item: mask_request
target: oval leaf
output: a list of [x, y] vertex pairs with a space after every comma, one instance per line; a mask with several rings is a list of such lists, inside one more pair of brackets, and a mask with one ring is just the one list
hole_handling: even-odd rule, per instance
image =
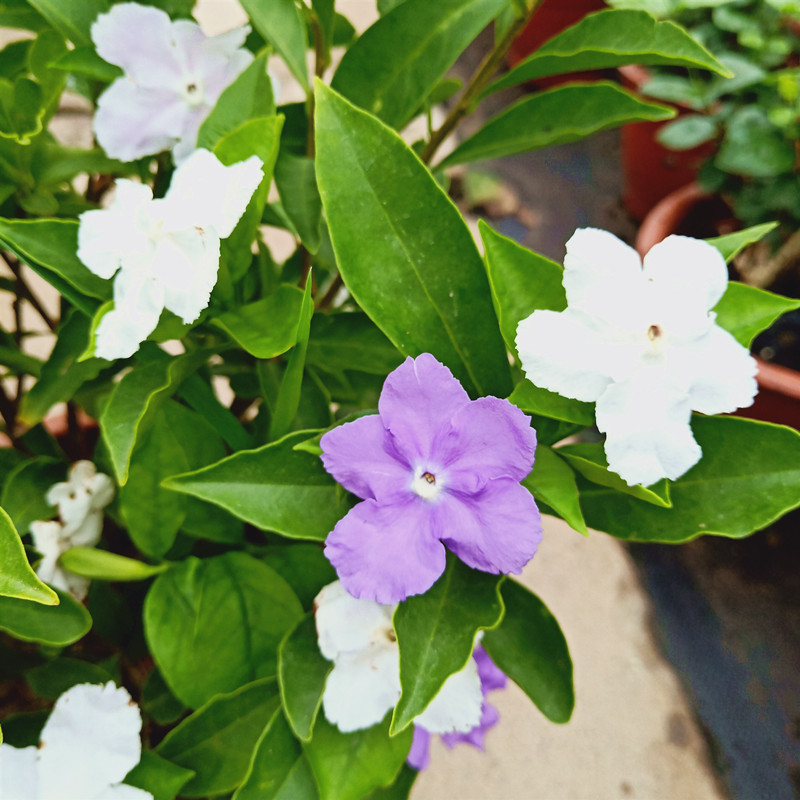
[[60, 565], [69, 571], [87, 578], [111, 581], [137, 581], [146, 579], [163, 572], [168, 568], [168, 564], [154, 565], [149, 565], [140, 561], [90, 547], [72, 547], [63, 554], [59, 560]]
[[8, 597], [0, 597], [0, 629], [5, 631], [15, 638], [25, 641], [38, 643], [54, 647], [64, 647], [79, 640], [90, 630], [92, 623], [91, 616], [84, 606], [74, 600], [69, 594], [56, 589], [58, 605], [45, 605], [35, 602]]
[[0, 507], [0, 569], [0, 595], [50, 606], [58, 604], [58, 597], [52, 589], [38, 579], [27, 559], [23, 545], [10, 516]]

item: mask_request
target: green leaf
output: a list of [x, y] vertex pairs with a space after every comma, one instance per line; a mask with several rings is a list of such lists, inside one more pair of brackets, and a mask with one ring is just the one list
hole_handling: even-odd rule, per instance
[[617, 127], [630, 122], [664, 120], [675, 116], [675, 109], [647, 102], [611, 83], [597, 82], [585, 84], [578, 83], [559, 87], [524, 98], [491, 119], [476, 133], [461, 144], [438, 165], [437, 169], [457, 164], [500, 157], [579, 140], [599, 131]]
[[694, 148], [715, 138], [718, 131], [718, 126], [716, 121], [710, 117], [697, 114], [687, 114], [659, 128], [656, 137], [658, 142], [669, 149], [678, 150], [686, 150]]
[[553, 392], [536, 386], [527, 380], [523, 380], [517, 386], [509, 397], [509, 401], [527, 413], [531, 413], [578, 424], [585, 427], [594, 424], [595, 419], [594, 404], [563, 397]]
[[311, 253], [318, 253], [321, 239], [321, 218], [322, 207], [316, 179], [314, 158], [296, 155], [287, 150], [281, 150], [275, 168], [275, 181], [283, 208], [306, 249]]
[[300, 402], [306, 354], [309, 340], [311, 319], [314, 312], [314, 303], [311, 292], [312, 288], [312, 276], [310, 272], [306, 279], [306, 285], [299, 316], [297, 328], [297, 341], [289, 357], [270, 422], [269, 437], [273, 441], [279, 439], [289, 432], [292, 422], [297, 414]]
[[282, 283], [274, 294], [250, 304], [238, 307], [211, 321], [227, 333], [246, 351], [257, 358], [268, 359], [278, 356], [292, 348], [297, 342], [304, 292], [297, 287]]
[[197, 708], [218, 693], [231, 691], [251, 681], [276, 674], [278, 645], [284, 635], [303, 614], [300, 603], [287, 583], [269, 567], [252, 557], [240, 552], [230, 552], [224, 555], [201, 560], [191, 557], [158, 577], [148, 592], [144, 608], [145, 635], [154, 658], [166, 682], [177, 697], [191, 707]]
[[85, 607], [73, 599], [69, 594], [56, 589], [58, 605], [43, 605], [39, 602], [9, 597], [0, 597], [0, 630], [4, 630], [16, 639], [56, 647], [64, 647], [78, 641], [90, 630], [92, 623], [91, 617]]
[[480, 257], [461, 215], [426, 168], [400, 138], [383, 125], [318, 82], [317, 101], [317, 177], [338, 264], [345, 284], [361, 307], [405, 356], [429, 352], [448, 366], [471, 394], [491, 394], [505, 398], [511, 391], [509, 370]]
[[40, 85], [28, 77], [20, 76], [13, 82], [0, 77], [0, 137], [11, 139], [21, 145], [29, 145], [32, 137], [41, 132], [43, 126], [44, 106], [44, 97]]
[[108, 401], [101, 414], [99, 422], [104, 442], [106, 446], [119, 484], [124, 485], [128, 479], [131, 456], [138, 437], [152, 424], [158, 409], [177, 388], [184, 379], [194, 372], [207, 357], [207, 353], [201, 351], [174, 357], [167, 357], [159, 350], [160, 355], [156, 360], [138, 365], [115, 384]]
[[[219, 438], [225, 441], [232, 450], [246, 449], [251, 446], [252, 441], [250, 436], [228, 406], [223, 405], [214, 392], [213, 388], [195, 373], [184, 381], [179, 390], [179, 395], [205, 422], [212, 432], [216, 432]], [[224, 455], [224, 448], [220, 448], [221, 452], [216, 457], [212, 457], [195, 466], [203, 466], [220, 458]]]
[[195, 774], [193, 770], [186, 769], [163, 758], [153, 751], [143, 750], [140, 761], [126, 776], [124, 783], [138, 788], [150, 793], [154, 800], [173, 800], [187, 783]]
[[57, 30], [77, 46], [86, 45], [91, 45], [90, 27], [98, 15], [109, 10], [109, 3], [105, 0], [28, 0], [31, 5]]
[[147, 677], [143, 685], [140, 705], [143, 711], [159, 725], [168, 725], [177, 721], [188, 709], [181, 701], [176, 698], [167, 685], [158, 669], [154, 667]]
[[485, 266], [488, 275], [492, 299], [506, 345], [512, 353], [516, 353], [516, 331], [519, 323], [537, 309], [564, 310], [567, 304], [565, 291], [562, 284], [563, 270], [558, 264], [523, 247], [512, 240], [496, 232], [481, 219], [478, 224], [484, 247]]
[[307, 39], [305, 26], [299, 10], [294, 0], [270, 0], [266, 3], [262, 0], [241, 0], [241, 5], [249, 16], [256, 30], [273, 45], [277, 54], [281, 56], [292, 73], [304, 90], [308, 88], [308, 75], [305, 55]]
[[307, 453], [293, 450], [294, 445], [308, 438], [308, 432], [296, 432], [279, 441], [254, 450], [239, 452], [203, 469], [169, 478], [162, 483], [166, 488], [194, 496], [220, 506], [236, 516], [264, 530], [273, 531], [292, 538], [323, 540], [348, 509], [350, 504], [345, 493], [324, 469], [319, 459]]
[[181, 796], [192, 798], [231, 792], [241, 783], [248, 771], [252, 752], [267, 723], [279, 706], [276, 681], [272, 678], [252, 682], [232, 692], [215, 697], [169, 732], [156, 749], [158, 755], [188, 770], [194, 771], [195, 775], [181, 791]]
[[448, 677], [465, 667], [472, 654], [477, 631], [498, 625], [504, 611], [498, 587], [503, 577], [471, 569], [458, 559], [450, 555], [445, 573], [426, 593], [410, 597], [398, 606], [393, 621], [400, 653], [400, 677], [402, 692], [393, 714], [391, 729], [392, 735], [410, 726], [414, 718], [424, 711], [437, 694]]
[[315, 622], [313, 614], [309, 614], [301, 620], [295, 628], [287, 634], [279, 649], [278, 674], [282, 700], [287, 719], [296, 736], [305, 741], [310, 740], [317, 715], [321, 705], [326, 679], [334, 664], [324, 658], [319, 647]]
[[342, 733], [325, 719], [323, 714], [317, 722], [313, 739], [303, 745], [318, 784], [321, 800], [360, 800], [373, 789], [391, 784], [398, 773], [409, 751], [413, 734], [410, 727], [398, 735], [390, 738], [386, 721], [369, 728], [346, 734]]
[[718, 237], [709, 238], [706, 241], [716, 247], [724, 257], [726, 262], [730, 262], [738, 254], [749, 245], [759, 241], [778, 226], [778, 222], [768, 222]]
[[729, 282], [727, 290], [714, 309], [717, 316], [716, 323], [731, 333], [738, 342], [748, 348], [757, 334], [769, 327], [782, 314], [800, 307], [800, 300], [785, 297], [737, 282]]
[[311, 769], [300, 745], [294, 737], [291, 730], [279, 708], [272, 716], [256, 745], [248, 771], [243, 782], [233, 796], [233, 800], [317, 800], [319, 796]]
[[580, 474], [589, 481], [664, 508], [670, 507], [670, 484], [665, 478], [648, 487], [638, 485], [630, 486], [618, 475], [608, 469], [608, 464], [602, 444], [582, 443], [559, 448], [557, 452]]
[[322, 547], [317, 544], [295, 543], [270, 545], [261, 556], [262, 560], [282, 576], [293, 588], [305, 610], [311, 610], [315, 597], [323, 587], [337, 579], [335, 570], [324, 555]]
[[137, 560], [91, 547], [81, 547], [77, 546], [69, 549], [60, 557], [59, 562], [62, 567], [78, 575], [88, 578], [109, 581], [138, 581], [147, 579], [163, 572], [168, 568], [168, 564], [150, 565]]
[[26, 671], [25, 677], [35, 696], [55, 701], [65, 691], [75, 685], [83, 683], [105, 683], [114, 678], [109, 672], [99, 665], [73, 658], [61, 657], [52, 660]]
[[507, 610], [501, 624], [485, 634], [482, 643], [496, 665], [524, 691], [548, 719], [557, 723], [565, 723], [570, 719], [574, 706], [573, 670], [567, 643], [556, 620], [539, 598], [515, 581], [508, 578], [502, 586], [502, 596]]
[[534, 468], [532, 473], [521, 483], [539, 500], [547, 505], [567, 522], [575, 530], [585, 536], [589, 535], [580, 507], [578, 491], [573, 471], [567, 463], [549, 447], [539, 444], [536, 449]]
[[63, 462], [49, 457], [40, 457], [20, 463], [9, 475], [0, 498], [0, 504], [7, 514], [17, 531], [21, 531], [21, 535], [28, 533], [30, 525], [33, 521], [50, 519], [56, 514], [55, 509], [46, 502], [45, 495], [48, 489], [54, 484], [65, 480], [66, 468]]
[[405, 763], [402, 767], [395, 781], [389, 786], [376, 789], [367, 796], [364, 800], [408, 800], [409, 795], [419, 772]]
[[489, 87], [486, 94], [511, 86], [542, 77], [580, 71], [612, 68], [629, 64], [677, 66], [708, 69], [721, 75], [730, 76], [729, 70], [680, 26], [670, 21], [659, 22], [643, 10], [604, 10], [588, 15], [576, 24], [549, 40], [530, 56]]
[[61, 320], [55, 345], [48, 359], [43, 366], [38, 380], [23, 396], [19, 414], [20, 419], [31, 427], [40, 422], [52, 407], [58, 403], [69, 401], [83, 384], [95, 378], [107, 363], [103, 359], [91, 358], [82, 361], [78, 360], [88, 343], [90, 322], [89, 318], [75, 311], [71, 311]]
[[392, 127], [400, 129], [409, 121], [425, 99], [467, 46], [502, 10], [509, 0], [407, 0], [371, 26], [346, 52], [333, 78], [332, 87], [356, 105], [370, 112]]
[[20, 537], [9, 515], [0, 507], [0, 569], [0, 596], [51, 606], [58, 602], [57, 596], [53, 590], [37, 578], [27, 559]]
[[270, 77], [267, 70], [268, 51], [264, 51], [223, 91], [214, 107], [201, 125], [198, 132], [197, 147], [213, 150], [222, 139], [244, 123], [257, 117], [270, 117], [275, 115], [275, 105]]
[[52, 69], [59, 70], [86, 77], [106, 83], [110, 83], [125, 74], [121, 68], [106, 61], [99, 56], [93, 46], [80, 46], [63, 54], [49, 65]]
[[728, 118], [724, 137], [714, 161], [715, 166], [723, 171], [747, 177], [766, 178], [778, 176], [793, 171], [796, 157], [793, 141], [787, 137], [769, 120], [766, 110], [754, 105], [748, 105], [738, 109]]
[[706, 533], [740, 539], [762, 528], [800, 504], [800, 435], [791, 428], [732, 417], [707, 417], [695, 415], [692, 420], [692, 431], [703, 452], [701, 460], [680, 479], [670, 484], [671, 509], [660, 508], [601, 486], [579, 482], [581, 503], [588, 526], [623, 539], [672, 543], [684, 542]]
[[21, 375], [28, 374], [37, 377], [39, 377], [43, 363], [38, 359], [20, 350], [13, 347], [8, 347], [0, 345], [0, 364], [8, 368], [8, 374]]

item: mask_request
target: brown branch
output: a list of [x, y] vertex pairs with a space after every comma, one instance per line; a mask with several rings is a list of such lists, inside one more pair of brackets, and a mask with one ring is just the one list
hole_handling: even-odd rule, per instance
[[764, 262], [758, 262], [750, 266], [737, 265], [743, 281], [749, 285], [759, 288], [766, 288], [774, 284], [778, 278], [794, 269], [800, 268], [800, 231], [797, 231], [786, 240], [771, 259]]
[[56, 331], [57, 327], [57, 323], [51, 318], [41, 302], [32, 291], [25, 281], [21, 271], [21, 264], [16, 258], [5, 252], [3, 259], [15, 277], [17, 291], [20, 297], [28, 301], [36, 311], [51, 331]]

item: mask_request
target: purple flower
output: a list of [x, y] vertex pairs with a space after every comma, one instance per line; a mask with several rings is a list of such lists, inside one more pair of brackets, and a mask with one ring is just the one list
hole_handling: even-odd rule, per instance
[[429, 353], [408, 359], [385, 379], [376, 415], [364, 417], [329, 431], [321, 440], [323, 466], [340, 484], [363, 499], [339, 522], [327, 539], [325, 552], [349, 594], [384, 604], [396, 603], [430, 588], [446, 568], [445, 546], [470, 567], [492, 573], [519, 573], [535, 553], [541, 537], [540, 515], [532, 496], [520, 483], [532, 470], [536, 438], [528, 417], [506, 400], [487, 396], [472, 402], [452, 373]]
[[[478, 667], [478, 672], [481, 682], [481, 689], [484, 699], [481, 710], [481, 718], [479, 724], [466, 733], [448, 733], [440, 735], [443, 742], [451, 749], [459, 743], [466, 743], [482, 751], [484, 750], [484, 741], [487, 731], [499, 721], [499, 711], [486, 700], [489, 691], [505, 688], [507, 681], [505, 674], [495, 665], [481, 645], [475, 647], [473, 655]], [[415, 769], [422, 770], [428, 768], [430, 757], [429, 748], [432, 734], [418, 723], [414, 729], [413, 741], [406, 762]]]

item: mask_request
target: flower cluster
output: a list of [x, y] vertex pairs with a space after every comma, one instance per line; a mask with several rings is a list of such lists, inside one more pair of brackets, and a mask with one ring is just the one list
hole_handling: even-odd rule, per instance
[[74, 546], [93, 547], [98, 543], [101, 536], [103, 520], [103, 510], [114, 497], [114, 485], [109, 476], [97, 472], [93, 463], [83, 460], [75, 463], [70, 468], [67, 481], [54, 484], [47, 492], [45, 499], [49, 505], [57, 506], [59, 519], [48, 521], [36, 521], [31, 524], [30, 530], [34, 545], [43, 557], [36, 570], [38, 577], [53, 586], [68, 592], [79, 601], [85, 599], [89, 581], [64, 569], [58, 563], [61, 554]]

